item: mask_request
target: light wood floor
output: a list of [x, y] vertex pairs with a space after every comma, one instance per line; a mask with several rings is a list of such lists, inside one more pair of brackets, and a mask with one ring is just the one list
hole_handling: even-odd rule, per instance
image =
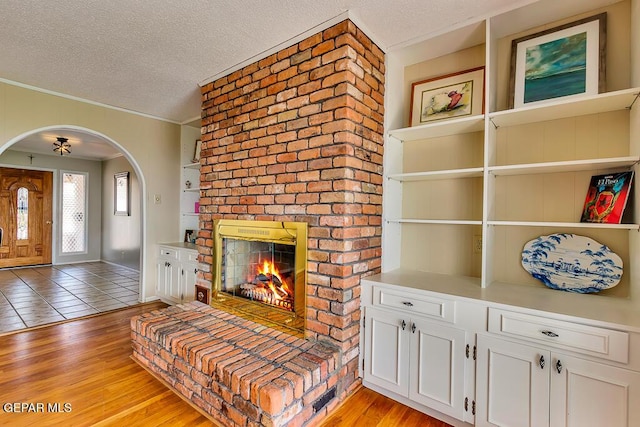
[[[0, 425], [21, 426], [162, 426], [212, 426], [211, 422], [152, 376], [131, 359], [130, 330], [129, 320], [131, 316], [166, 306], [162, 303], [151, 303], [94, 317], [17, 333], [0, 337]], [[325, 427], [346, 426], [363, 426], [442, 427], [446, 425], [362, 387], [321, 425]], [[54, 413], [48, 405], [56, 405], [64, 412]]]

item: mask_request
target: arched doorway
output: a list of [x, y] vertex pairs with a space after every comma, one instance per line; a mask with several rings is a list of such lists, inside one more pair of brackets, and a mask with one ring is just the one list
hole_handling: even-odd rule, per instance
[[[53, 265], [78, 263], [85, 261], [103, 261], [103, 253], [108, 254], [108, 263], [139, 269], [137, 288], [140, 301], [144, 300], [142, 285], [143, 270], [145, 205], [142, 196], [145, 192], [145, 181], [140, 166], [130, 153], [114, 140], [105, 135], [90, 129], [69, 125], [60, 125], [35, 129], [17, 136], [0, 146], [0, 166], [8, 166], [30, 170], [40, 170], [51, 171], [54, 175], [54, 212], [53, 223], [55, 227], [52, 241]], [[64, 188], [72, 183], [74, 175], [84, 176], [87, 181], [87, 191], [95, 200], [87, 201], [87, 211], [80, 214], [74, 211], [70, 217], [88, 216], [87, 222], [93, 221], [87, 228], [87, 247], [80, 251], [64, 252], [63, 247], [63, 235], [62, 224], [68, 215], [62, 209]], [[127, 228], [125, 219], [116, 215], [113, 209], [115, 186], [115, 175], [124, 171], [128, 173], [131, 201], [129, 217], [136, 226]], [[70, 155], [53, 156], [53, 142], [60, 136], [68, 138], [71, 145]], [[86, 165], [92, 163], [99, 164], [100, 175]], [[96, 191], [100, 193], [98, 203], [95, 198]], [[131, 255], [135, 253], [135, 262], [131, 261]]]

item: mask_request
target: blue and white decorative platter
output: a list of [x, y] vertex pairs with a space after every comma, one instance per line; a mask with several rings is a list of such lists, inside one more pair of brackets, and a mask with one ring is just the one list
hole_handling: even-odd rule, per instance
[[623, 264], [621, 258], [606, 246], [590, 238], [572, 234], [562, 233], [539, 237], [526, 243], [522, 252], [522, 267], [535, 278], [542, 281], [546, 286], [553, 289], [581, 293], [593, 293], [616, 286], [620, 282], [623, 272]]

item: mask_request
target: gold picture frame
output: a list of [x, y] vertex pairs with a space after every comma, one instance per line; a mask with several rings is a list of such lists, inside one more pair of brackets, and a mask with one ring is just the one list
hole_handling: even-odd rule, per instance
[[412, 83], [411, 93], [410, 126], [417, 126], [437, 121], [482, 114], [484, 110], [484, 77], [485, 67], [481, 66]]

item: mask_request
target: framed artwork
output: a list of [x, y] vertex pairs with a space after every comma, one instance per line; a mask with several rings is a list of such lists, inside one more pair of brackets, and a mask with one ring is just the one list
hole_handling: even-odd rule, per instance
[[605, 77], [606, 13], [603, 13], [513, 40], [511, 52], [510, 95], [509, 108], [515, 108], [535, 105], [559, 98], [575, 97], [598, 94], [605, 91]]
[[195, 143], [193, 159], [192, 162], [194, 163], [198, 163], [200, 162], [201, 152], [202, 142], [199, 138]]
[[445, 119], [482, 114], [484, 109], [484, 67], [478, 67], [413, 83], [411, 93], [410, 127]]
[[194, 232], [195, 231], [191, 229], [187, 229], [185, 230], [184, 241], [186, 243], [194, 243], [195, 237]]
[[130, 216], [130, 187], [129, 172], [121, 172], [114, 175], [114, 215]]

